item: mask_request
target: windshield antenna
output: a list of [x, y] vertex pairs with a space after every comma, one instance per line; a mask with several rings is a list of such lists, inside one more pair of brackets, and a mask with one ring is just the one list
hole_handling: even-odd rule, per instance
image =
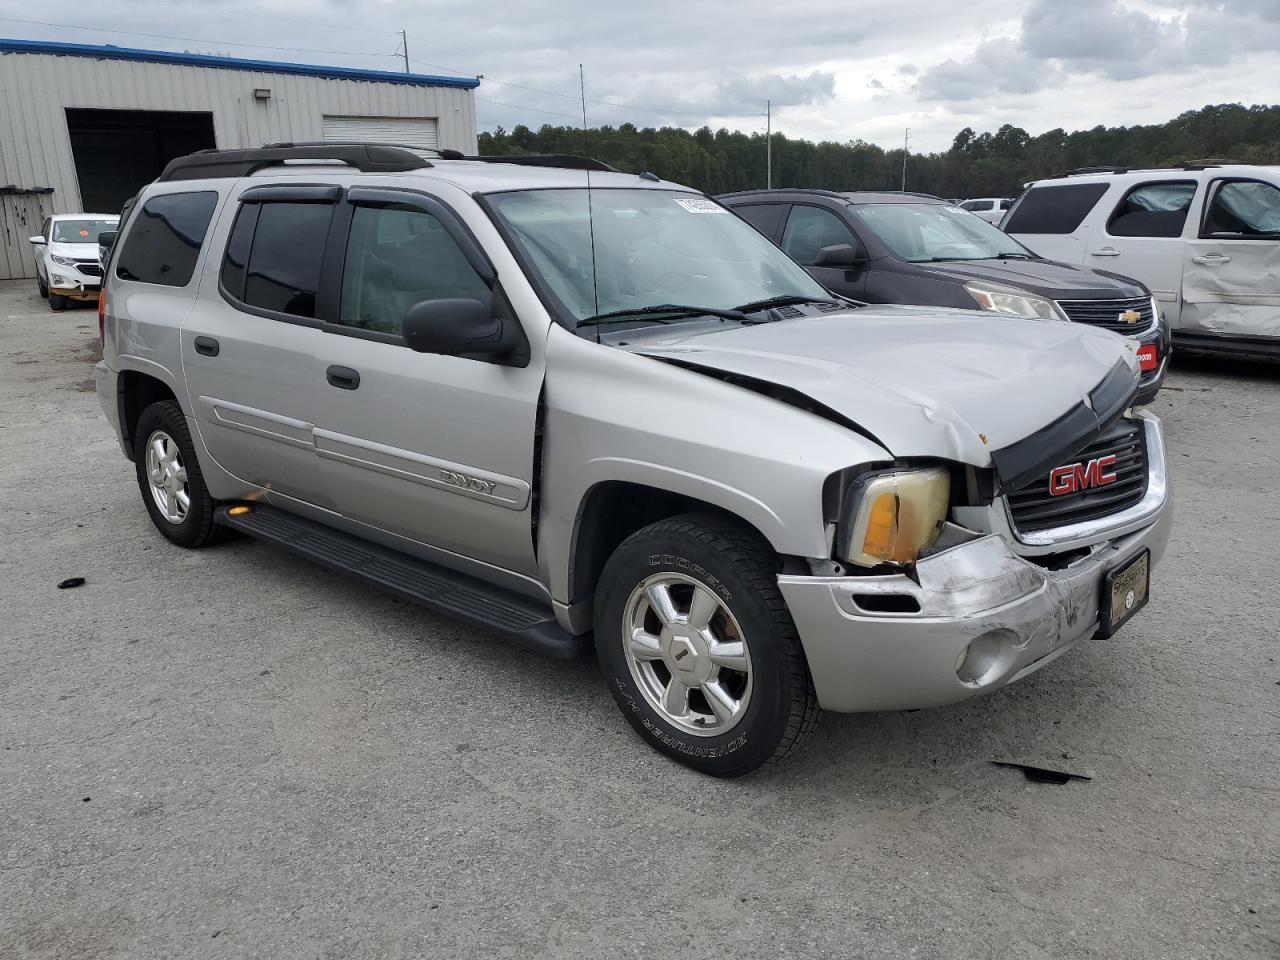
[[[593, 303], [593, 316], [598, 316], [600, 312], [599, 304], [593, 217], [591, 183], [591, 172], [589, 165], [586, 170], [588, 217], [590, 248]], [[581, 102], [582, 106], [584, 157], [589, 157], [588, 129], [583, 64], [579, 64]], [[600, 324], [596, 323], [595, 328], [596, 343], [600, 344]]]

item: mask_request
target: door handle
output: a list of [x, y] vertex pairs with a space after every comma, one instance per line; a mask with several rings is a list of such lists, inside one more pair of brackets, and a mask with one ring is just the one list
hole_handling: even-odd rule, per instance
[[1116, 257], [1121, 255], [1121, 252], [1113, 247], [1105, 247], [1098, 250], [1092, 251], [1089, 255], [1099, 257]]
[[1231, 258], [1228, 256], [1220, 254], [1211, 254], [1207, 255], [1196, 256], [1192, 258], [1194, 263], [1209, 266], [1214, 266], [1230, 262]]
[[333, 365], [326, 368], [326, 378], [329, 384], [340, 389], [353, 390], [357, 389], [360, 383], [360, 375], [358, 371], [344, 366]]
[[206, 336], [197, 336], [194, 340], [194, 348], [197, 353], [205, 356], [214, 357], [218, 356], [220, 351], [220, 345], [218, 340], [214, 338]]

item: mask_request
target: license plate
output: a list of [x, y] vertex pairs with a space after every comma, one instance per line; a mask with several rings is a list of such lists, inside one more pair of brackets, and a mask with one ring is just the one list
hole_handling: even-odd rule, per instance
[[1145, 372], [1155, 370], [1158, 365], [1158, 352], [1155, 344], [1148, 344], [1140, 347], [1137, 354], [1141, 371]]
[[1149, 595], [1150, 553], [1145, 550], [1136, 557], [1107, 574], [1104, 581], [1100, 625], [1100, 633], [1104, 638], [1112, 635], [1147, 603]]

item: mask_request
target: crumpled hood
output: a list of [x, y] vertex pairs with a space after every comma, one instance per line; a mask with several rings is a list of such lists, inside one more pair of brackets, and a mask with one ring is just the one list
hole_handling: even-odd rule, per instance
[[1117, 335], [1078, 324], [993, 318], [990, 314], [937, 308], [879, 305], [837, 314], [738, 327], [682, 332], [677, 325], [648, 336], [629, 331], [627, 350], [693, 367], [722, 371], [793, 389], [851, 420], [872, 435], [896, 457], [940, 457], [988, 467], [991, 451], [1013, 444], [1053, 422], [1082, 401], [1123, 358], [1137, 382], [1136, 344]]

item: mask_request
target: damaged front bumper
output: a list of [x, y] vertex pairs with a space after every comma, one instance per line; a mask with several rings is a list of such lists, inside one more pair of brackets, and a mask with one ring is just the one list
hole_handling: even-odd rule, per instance
[[1172, 518], [1172, 503], [1167, 494], [1149, 525], [1093, 547], [1087, 555], [1054, 570], [1014, 555], [1007, 540], [997, 534], [979, 537], [932, 555], [915, 566], [916, 579], [903, 575], [856, 577], [779, 576], [779, 584], [799, 632], [821, 706], [836, 713], [921, 708], [957, 702], [1005, 686], [1037, 670], [1098, 631], [1105, 575], [1148, 549], [1153, 566], [1165, 549]]

